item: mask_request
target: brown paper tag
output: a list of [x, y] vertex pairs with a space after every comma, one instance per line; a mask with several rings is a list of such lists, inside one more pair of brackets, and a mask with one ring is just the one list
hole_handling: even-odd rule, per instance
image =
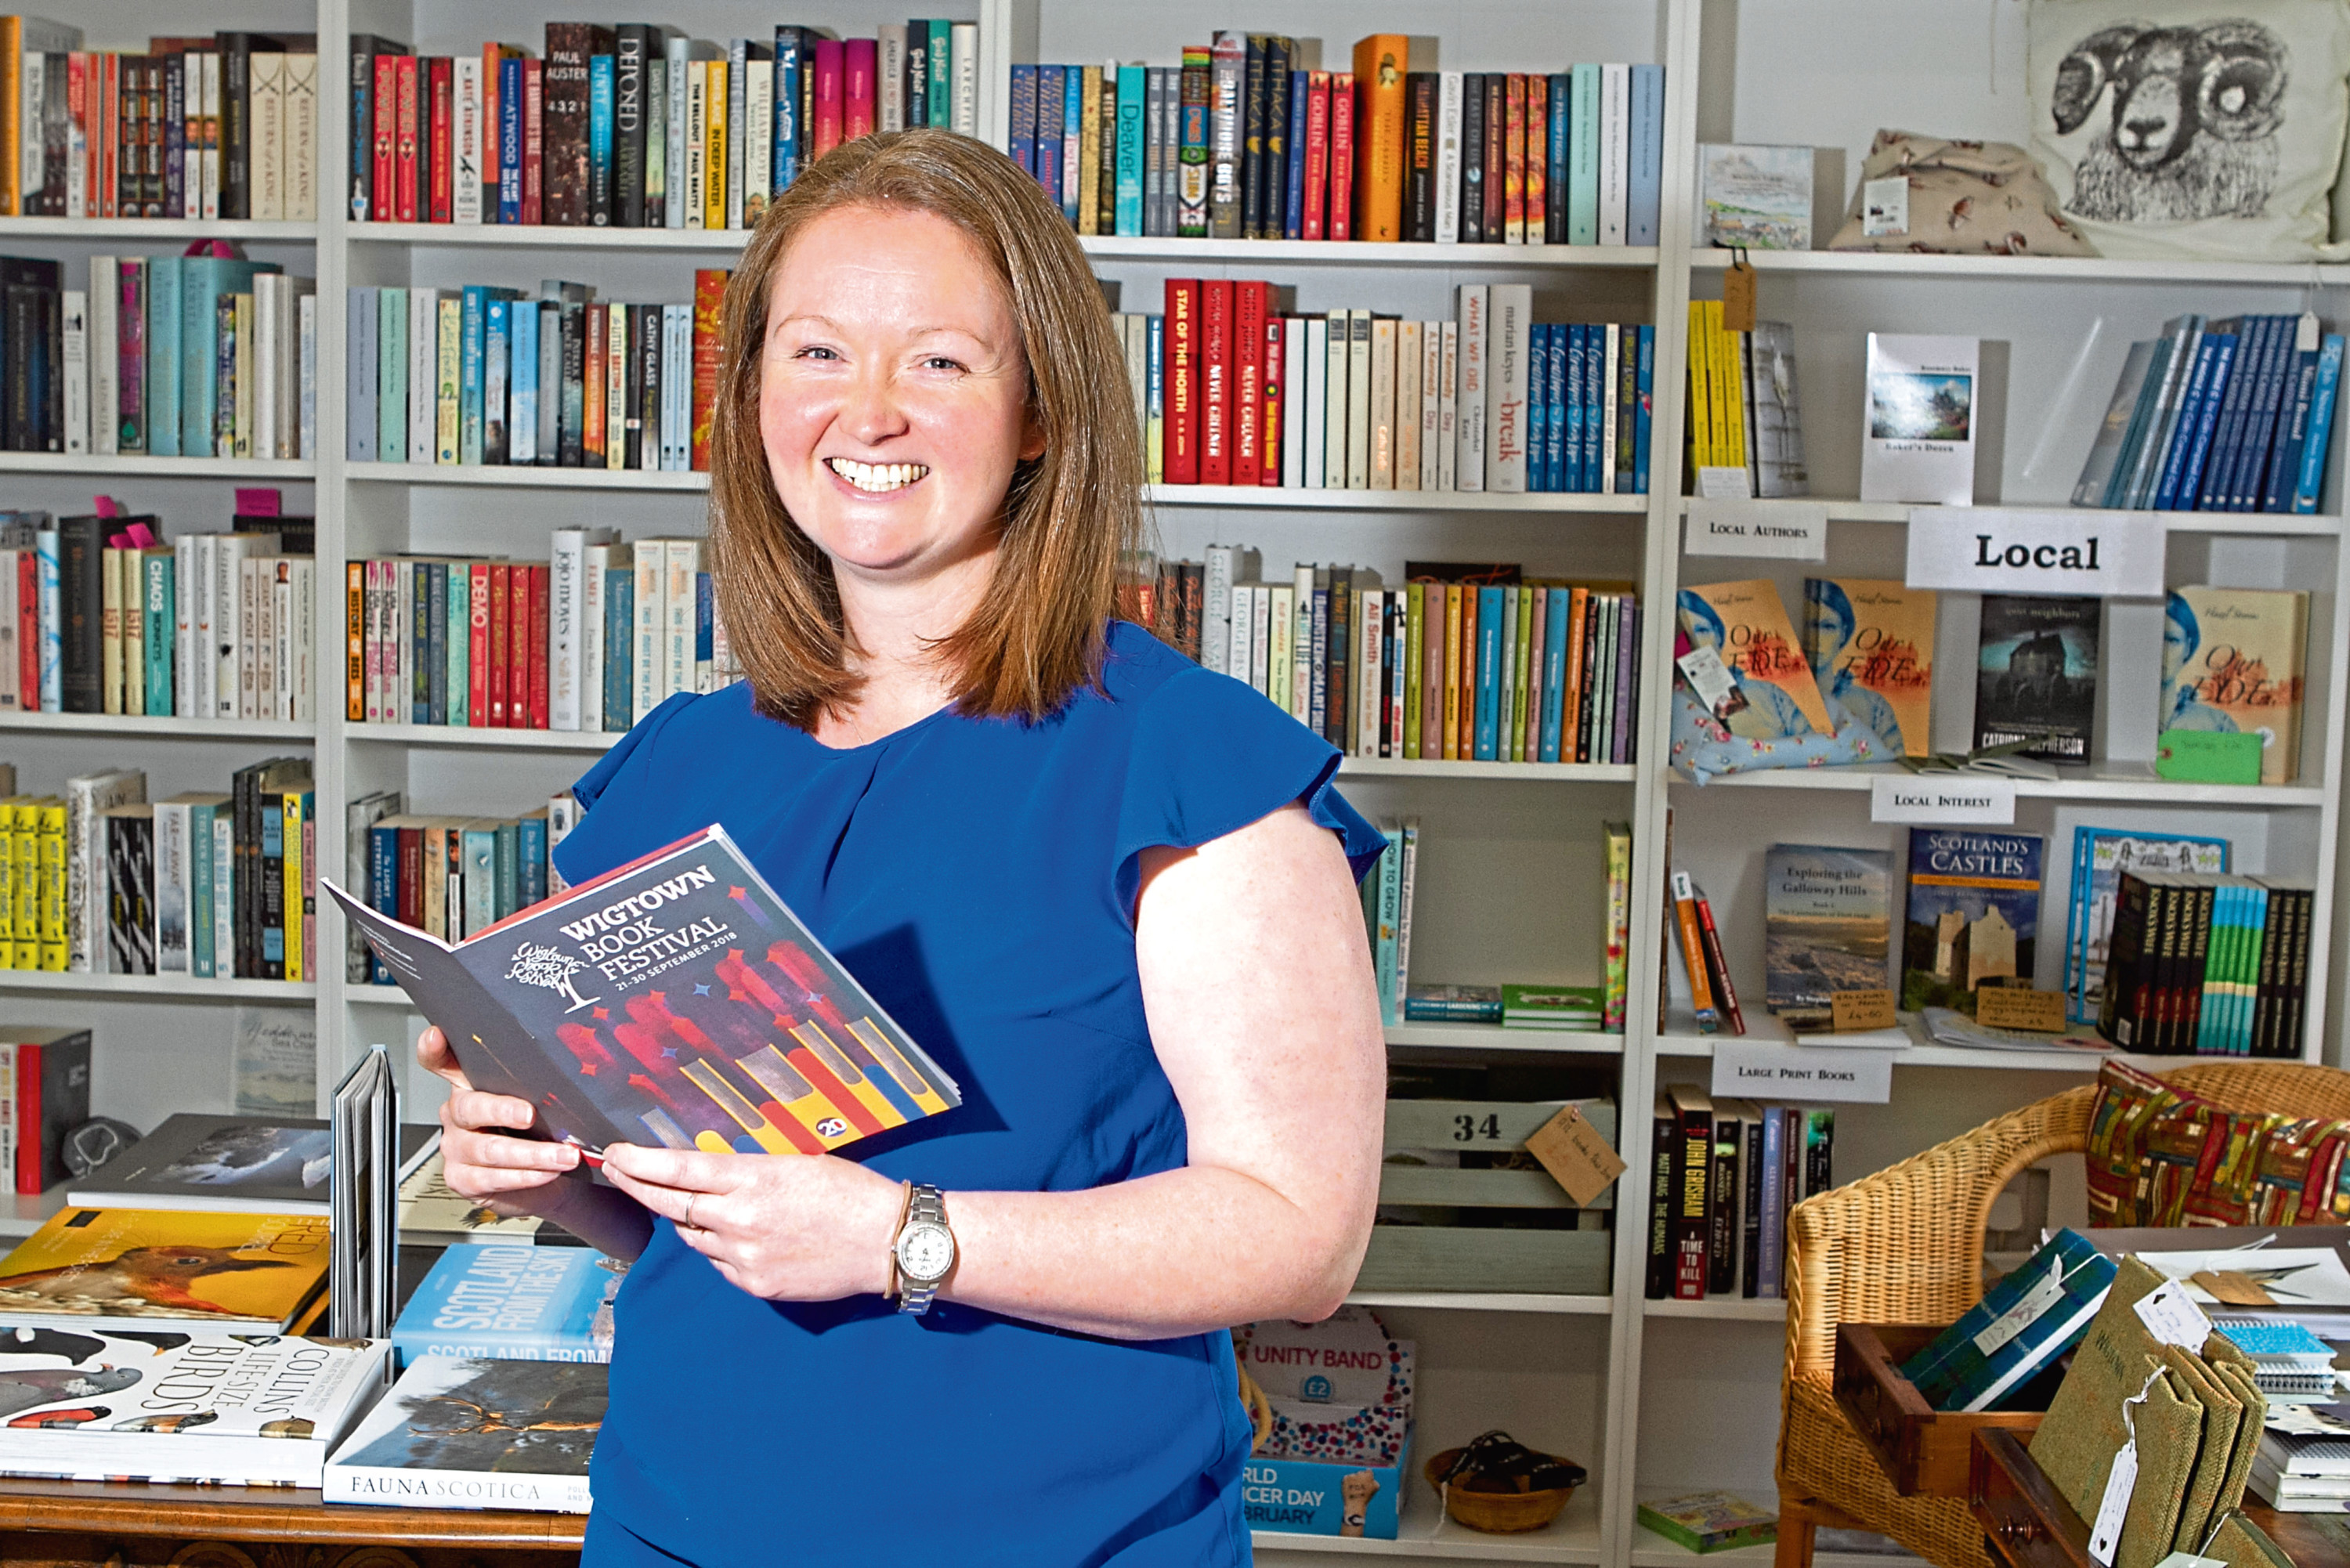
[[1977, 1021], [1986, 1027], [2061, 1034], [2065, 1030], [2065, 998], [2062, 993], [2005, 986], [1984, 985], [1977, 990]]
[[1723, 291], [1723, 327], [1725, 330], [1752, 333], [1755, 329], [1757, 317], [1756, 274], [1742, 252], [1733, 252], [1731, 265], [1724, 274]]
[[2277, 1304], [2266, 1290], [2248, 1276], [2236, 1271], [2203, 1271], [2190, 1276], [2190, 1281], [2223, 1304], [2257, 1307], [2272, 1307]]
[[1575, 1106], [1569, 1105], [1526, 1138], [1525, 1147], [1578, 1205], [1587, 1205], [1612, 1185], [1627, 1167], [1603, 1137], [1582, 1117]]
[[1838, 1033], [1872, 1031], [1894, 1028], [1897, 1024], [1894, 993], [1889, 990], [1879, 989], [1833, 992], [1831, 996], [1832, 1021], [1831, 1031]]

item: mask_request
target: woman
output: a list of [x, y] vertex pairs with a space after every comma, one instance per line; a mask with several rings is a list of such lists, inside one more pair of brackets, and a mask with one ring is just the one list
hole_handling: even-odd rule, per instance
[[460, 1192], [533, 1208], [636, 1262], [619, 1302], [611, 1409], [596, 1457], [588, 1563], [1234, 1563], [1249, 1557], [1238, 1489], [1247, 1440], [1225, 1326], [1334, 1311], [1360, 1262], [1375, 1202], [1384, 1053], [1354, 881], [1382, 843], [1329, 787], [1331, 748], [1241, 684], [1201, 670], [1110, 614], [1118, 560], [1139, 530], [1139, 444], [1122, 359], [1096, 284], [1064, 220], [1007, 158], [943, 131], [856, 140], [804, 173], [764, 220], [730, 285], [712, 455], [718, 598], [750, 680], [655, 709], [577, 788], [587, 813], [557, 857], [576, 882], [719, 820], [786, 901], [963, 1089], [962, 1106], [823, 1158], [775, 1158], [610, 1147], [605, 1188], [586, 1183], [572, 1149], [506, 1135], [531, 1124], [528, 1105], [472, 1091], [436, 1032], [420, 1048], [456, 1088], [442, 1116], [448, 1179]]

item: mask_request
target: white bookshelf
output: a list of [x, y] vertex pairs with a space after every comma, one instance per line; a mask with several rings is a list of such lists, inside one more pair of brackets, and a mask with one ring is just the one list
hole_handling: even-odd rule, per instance
[[[1647, 495], [1517, 495], [1157, 486], [1148, 495], [1166, 554], [1194, 558], [1208, 541], [1257, 545], [1272, 579], [1292, 560], [1359, 562], [1398, 583], [1405, 558], [1523, 560], [1530, 569], [1636, 580], [1644, 604], [1638, 764], [1617, 767], [1345, 759], [1344, 786], [1367, 813], [1419, 816], [1423, 846], [1413, 971], [1424, 981], [1596, 980], [1605, 819], [1635, 826], [1628, 1034], [1614, 1036], [1406, 1023], [1387, 1032], [1397, 1061], [1564, 1064], [1595, 1075], [1621, 1105], [1613, 1288], [1604, 1295], [1360, 1293], [1420, 1349], [1420, 1419], [1411, 1462], [1493, 1426], [1586, 1464], [1593, 1477], [1554, 1527], [1528, 1537], [1482, 1536], [1439, 1520], [1434, 1498], [1414, 1480], [1395, 1543], [1259, 1536], [1269, 1564], [1347, 1554], [1409, 1563], [1558, 1563], [1679, 1568], [1698, 1559], [1635, 1524], [1635, 1500], [1717, 1486], [1771, 1500], [1783, 1303], [1643, 1301], [1650, 1103], [1659, 1083], [1705, 1081], [1718, 1039], [1656, 1017], [1665, 814], [1673, 813], [1675, 859], [1709, 886], [1755, 1036], [1780, 1037], [1762, 1006], [1760, 857], [1773, 841], [1899, 847], [1900, 831], [1869, 824], [1867, 770], [1770, 773], [1689, 784], [1666, 769], [1670, 602], [1679, 583], [1771, 575], [1794, 606], [1804, 566], [1681, 555], [1685, 303], [1719, 293], [1725, 254], [1691, 249], [1693, 149], [1700, 140], [1810, 144], [1842, 151], [1840, 208], [1875, 129], [1898, 125], [2023, 141], [2021, 11], [2001, 0], [1968, 0], [1894, 24], [1866, 0], [1467, 0], [1437, 15], [1384, 1], [1273, 0], [1230, 23], [1321, 38], [1326, 60], [1371, 30], [1434, 33], [1442, 67], [1479, 70], [1605, 58], [1667, 66], [1662, 229], [1656, 247], [1393, 245], [1087, 238], [1083, 245], [1126, 309], [1154, 309], [1170, 276], [1268, 277], [1294, 288], [1301, 311], [1356, 304], [1425, 320], [1449, 315], [1458, 282], [1530, 281], [1539, 317], [1656, 323], [1651, 486]], [[71, 260], [229, 234], [317, 276], [322, 303], [316, 462], [0, 455], [7, 486], [51, 508], [92, 489], [158, 504], [172, 531], [224, 516], [231, 486], [274, 483], [318, 519], [320, 670], [341, 669], [340, 564], [363, 556], [460, 548], [540, 556], [550, 528], [586, 522], [650, 537], [699, 525], [705, 474], [353, 462], [343, 454], [345, 286], [575, 277], [631, 299], [683, 299], [691, 267], [728, 265], [742, 234], [351, 223], [342, 199], [349, 33], [373, 31], [442, 54], [495, 37], [524, 41], [577, 12], [537, 0], [256, 0], [238, 20], [320, 34], [322, 210], [310, 223], [0, 221], [0, 244]], [[1980, 500], [2063, 506], [2128, 341], [2178, 312], [2312, 308], [2350, 319], [2350, 267], [1752, 252], [1763, 317], [1794, 324], [1812, 484], [1829, 518], [1828, 571], [1898, 576], [1912, 507], [1857, 502], [1859, 366], [1867, 330], [1967, 333], [2003, 347]], [[2332, 920], [2345, 727], [2344, 504], [2335, 478], [2318, 515], [2139, 514], [2128, 525], [2164, 529], [2170, 581], [2304, 587], [2314, 594], [2302, 776], [2278, 789], [2176, 784], [2155, 778], [2131, 706], [2144, 697], [2143, 622], [2117, 614], [2106, 641], [2117, 701], [2102, 719], [2097, 765], [2019, 786], [2018, 829], [2051, 836], [2083, 812], [2194, 815], [2261, 846], [2253, 869], [2314, 874], [2321, 888], [2310, 1059], [2341, 1060], [2329, 1000], [2342, 940]], [[345, 866], [341, 803], [370, 789], [400, 788], [413, 810], [520, 811], [572, 781], [618, 736], [349, 722], [329, 691], [311, 725], [13, 715], [0, 722], [0, 753], [34, 789], [122, 760], [147, 766], [153, 794], [224, 785], [230, 769], [278, 749], [316, 755], [321, 867]], [[21, 1021], [96, 1023], [99, 1110], [149, 1125], [170, 1109], [226, 1110], [236, 1009], [304, 1007], [318, 1023], [321, 1092], [369, 1042], [402, 1046], [420, 1024], [401, 992], [343, 981], [339, 927], [322, 912], [315, 985], [0, 974]], [[2089, 1075], [2097, 1058], [2066, 1051], [1981, 1053], [1929, 1045], [1906, 1024], [1889, 1105], [1839, 1109], [1836, 1176], [1846, 1180]], [[1000, 127], [1012, 60], [1173, 59], [1207, 23], [1147, 0], [973, 0], [990, 64], [983, 123]], [[1964, 745], [1972, 619], [1946, 613], [1936, 749]], [[681, 0], [658, 16], [701, 38], [764, 32], [777, 17], [737, 0]], [[134, 45], [158, 27], [134, 0], [87, 0], [92, 46]], [[835, 0], [796, 17], [855, 35], [902, 16], [874, 0]], [[0, 1207], [0, 1235], [27, 1231], [62, 1195]], [[1883, 1559], [1822, 1552], [1827, 1568], [1889, 1568]], [[412, 1111], [434, 1104], [433, 1083], [411, 1074]], [[1761, 1563], [1761, 1548], [1708, 1561]]]

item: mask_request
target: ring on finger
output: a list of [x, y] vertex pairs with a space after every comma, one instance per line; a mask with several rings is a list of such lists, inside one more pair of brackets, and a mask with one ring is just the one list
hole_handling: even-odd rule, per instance
[[693, 1211], [700, 1194], [696, 1192], [690, 1195], [683, 1217], [683, 1222], [687, 1229], [694, 1229]]

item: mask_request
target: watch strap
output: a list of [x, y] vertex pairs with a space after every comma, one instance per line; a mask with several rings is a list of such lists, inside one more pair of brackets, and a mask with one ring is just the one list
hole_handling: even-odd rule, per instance
[[[899, 1228], [900, 1243], [907, 1231], [916, 1225], [934, 1225], [951, 1231], [941, 1189], [926, 1184], [910, 1184], [906, 1212]], [[945, 1278], [928, 1281], [918, 1280], [905, 1272], [899, 1261], [898, 1246], [892, 1245], [892, 1270], [899, 1312], [918, 1316], [927, 1313]]]

